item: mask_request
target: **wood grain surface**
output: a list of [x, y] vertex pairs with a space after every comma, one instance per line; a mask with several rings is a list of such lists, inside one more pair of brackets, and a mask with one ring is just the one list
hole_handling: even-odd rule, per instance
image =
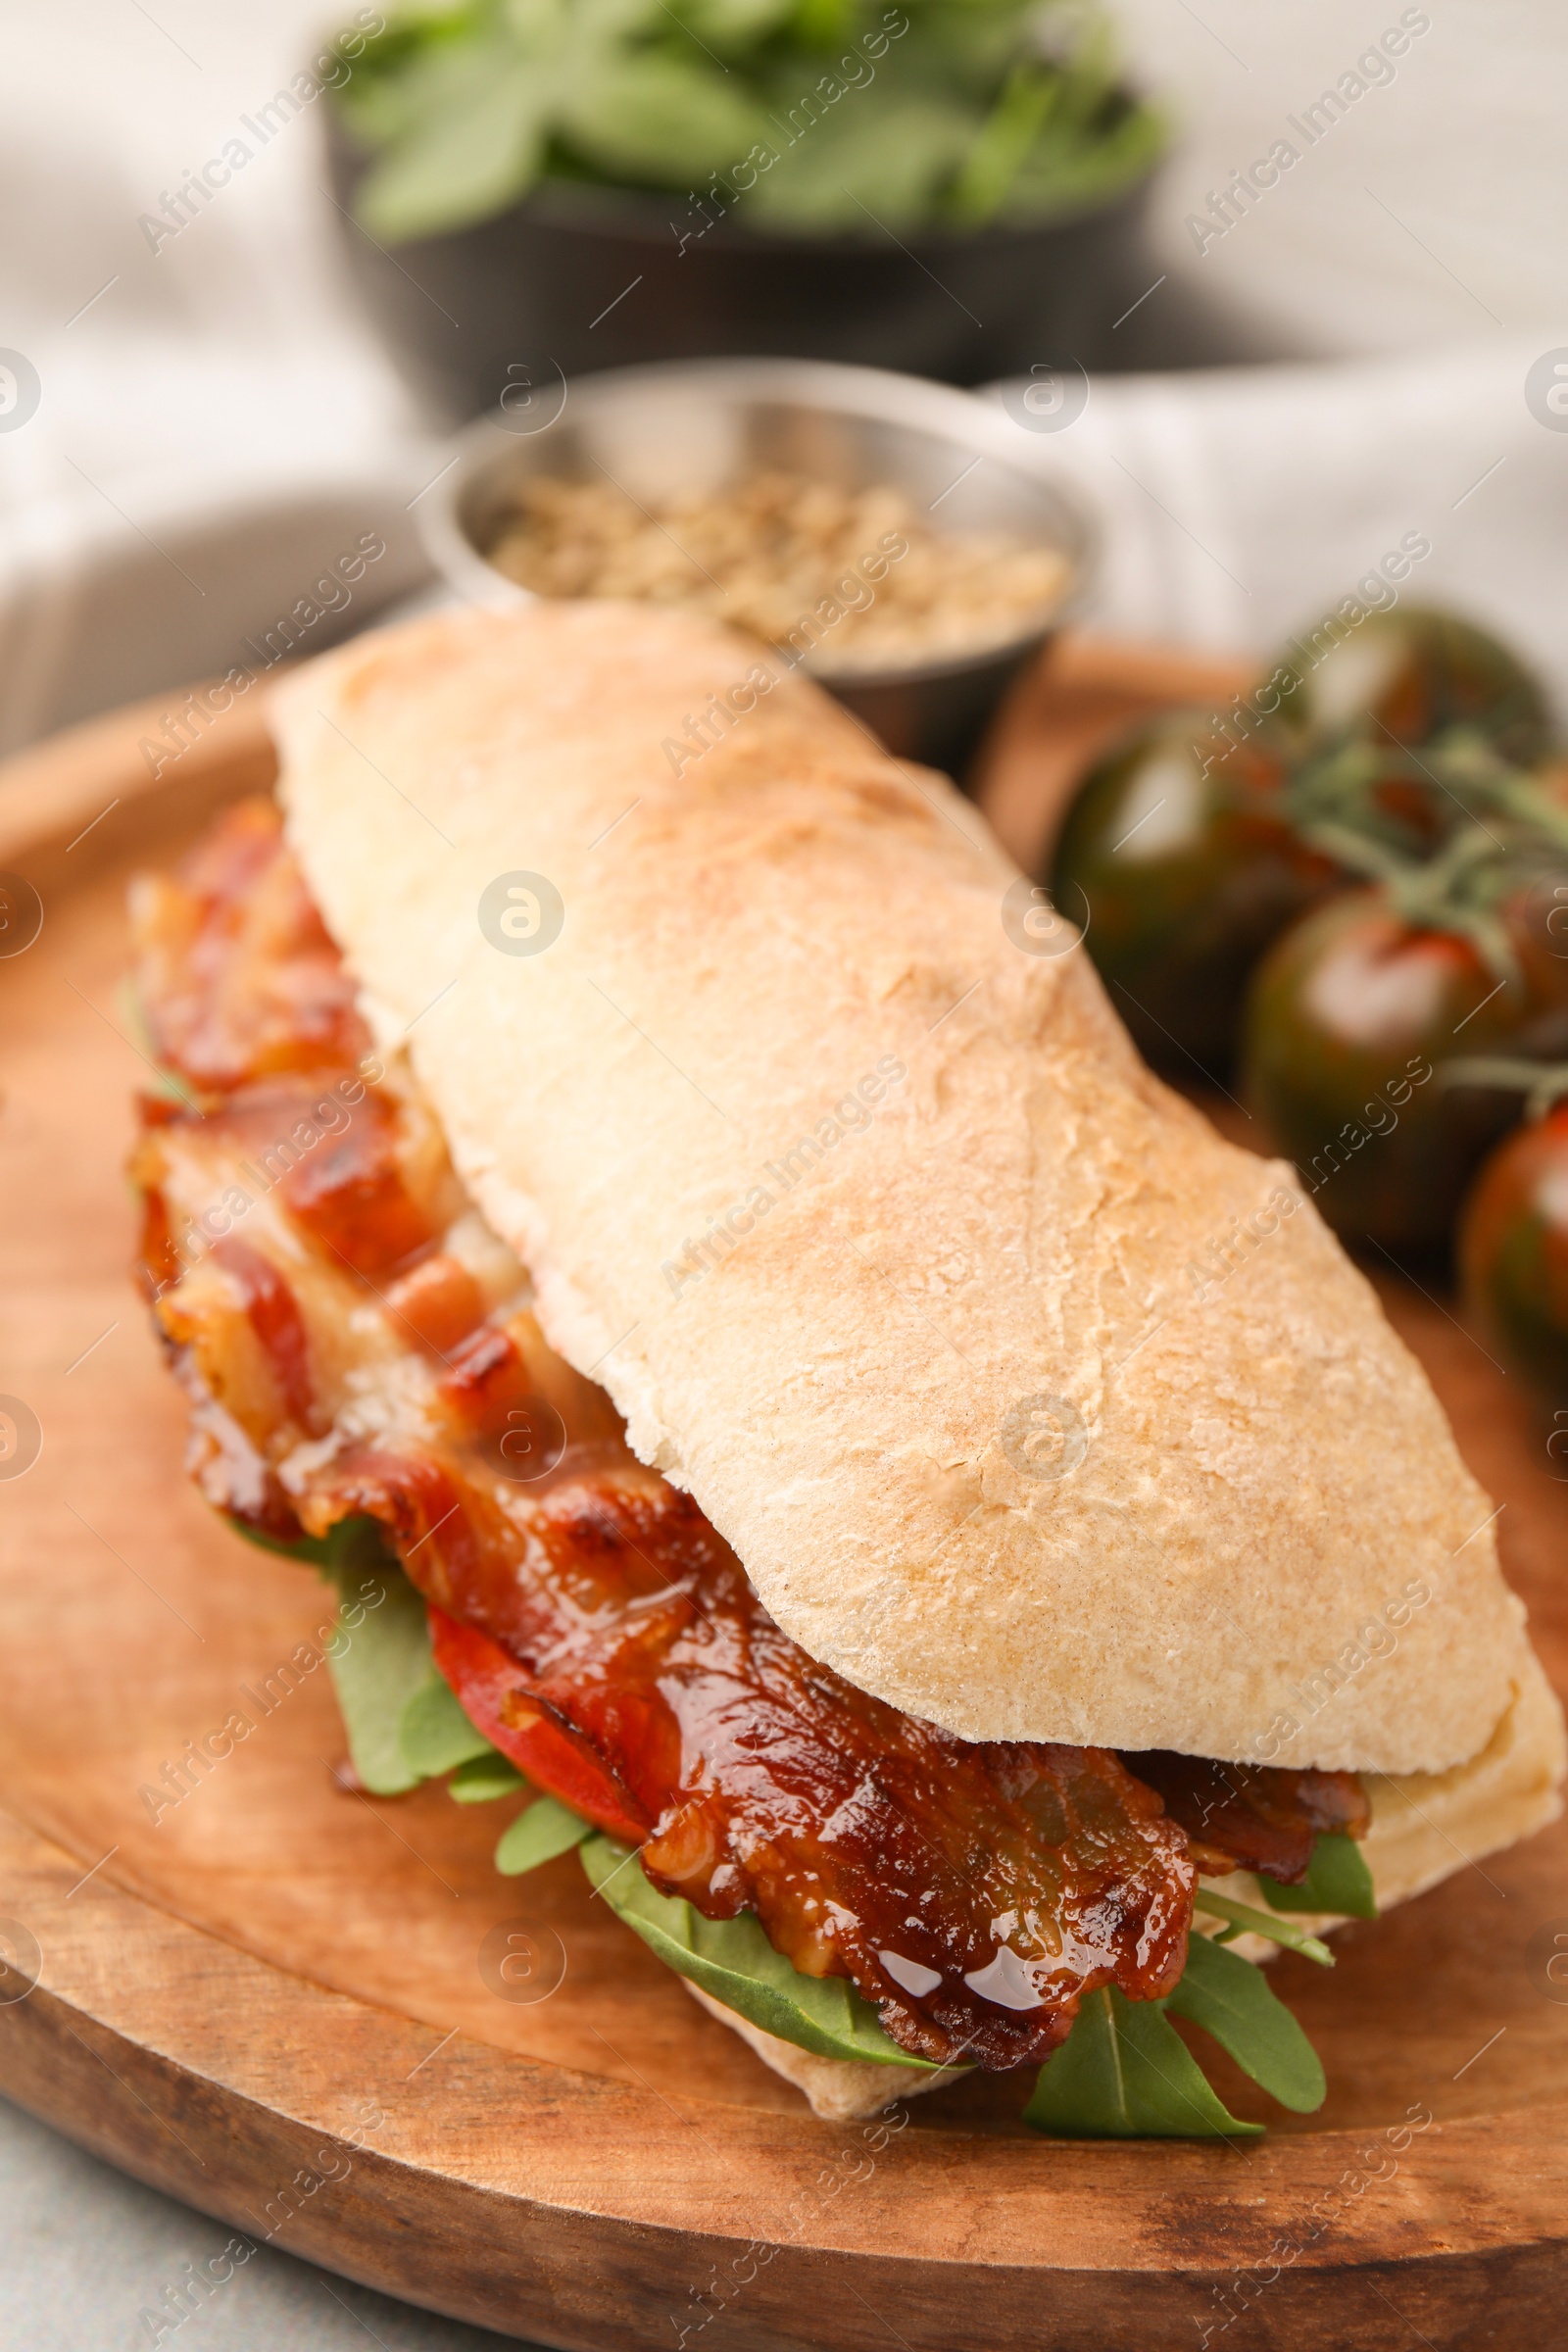
[[[216, 1524], [182, 1477], [183, 1413], [127, 1277], [134, 1214], [122, 1173], [142, 1064], [117, 1002], [128, 872], [169, 856], [217, 801], [269, 775], [260, 710], [240, 705], [156, 779], [138, 750], [145, 712], [99, 721], [0, 769], [0, 863], [40, 890], [44, 930], [0, 971], [0, 1391], [37, 1415], [43, 1448], [25, 1475], [0, 1481], [0, 2088], [114, 2162], [234, 2225], [368, 2283], [508, 2332], [568, 2347], [1035, 2347], [1550, 2345], [1568, 2277], [1568, 2004], [1545, 1971], [1556, 1930], [1568, 1940], [1568, 1836], [1561, 1827], [1342, 1938], [1333, 1976], [1287, 1958], [1273, 1976], [1325, 2057], [1331, 2096], [1315, 2118], [1274, 2110], [1209, 2044], [1201, 2052], [1235, 2112], [1269, 2120], [1269, 2137], [1243, 2145], [1050, 2143], [1020, 2125], [1024, 2080], [974, 2081], [892, 2111], [881, 2126], [822, 2125], [590, 1896], [572, 1856], [519, 1883], [497, 1879], [488, 1856], [513, 1806], [456, 1807], [438, 1787], [372, 1803], [333, 1778], [343, 1745], [324, 1667], [301, 1667], [327, 1621], [322, 1585]], [[1388, 1308], [1429, 1367], [1474, 1469], [1499, 1502], [1502, 1554], [1558, 1685], [1568, 1679], [1568, 1499], [1531, 1414], [1450, 1307], [1389, 1276]], [[1235, 672], [1069, 642], [1024, 690], [991, 744], [982, 785], [1015, 850], [1036, 855], [1083, 746], [1157, 701], [1209, 698]], [[256, 1729], [158, 1819], [141, 1791], [239, 1707]]]

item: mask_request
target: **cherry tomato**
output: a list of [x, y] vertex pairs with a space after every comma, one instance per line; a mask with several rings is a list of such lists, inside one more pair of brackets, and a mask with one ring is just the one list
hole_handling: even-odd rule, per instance
[[1282, 717], [1304, 737], [1319, 744], [1348, 732], [1384, 733], [1404, 745], [1419, 747], [1453, 725], [1477, 729], [1512, 760], [1525, 764], [1541, 757], [1549, 739], [1548, 712], [1541, 686], [1507, 649], [1486, 631], [1442, 612], [1402, 607], [1366, 612], [1358, 622], [1336, 616], [1297, 639], [1279, 656]]
[[[1568, 1102], [1560, 1102], [1544, 1116], [1515, 1130], [1487, 1160], [1464, 1205], [1458, 1244], [1460, 1272], [1467, 1304], [1505, 1361], [1558, 1416], [1557, 1430], [1568, 1428]], [[1568, 1477], [1568, 1437], [1556, 1444], [1554, 1437], [1557, 1475]]]
[[1231, 1061], [1244, 984], [1258, 956], [1290, 922], [1346, 879], [1335, 864], [1293, 835], [1281, 803], [1288, 770], [1277, 740], [1252, 739], [1235, 747], [1212, 734], [1203, 715], [1179, 711], [1145, 726], [1090, 770], [1072, 806], [1056, 850], [1051, 887], [1058, 910], [1087, 926], [1086, 945], [1137, 1045], [1151, 1062], [1192, 1077], [1194, 1064], [1221, 1069]]
[[1544, 1002], [1534, 973], [1500, 982], [1480, 950], [1462, 933], [1408, 926], [1380, 890], [1357, 890], [1307, 916], [1280, 941], [1255, 973], [1245, 1017], [1241, 1071], [1248, 1103], [1276, 1147], [1293, 1158], [1323, 1216], [1344, 1236], [1423, 1251], [1445, 1243], [1466, 1183], [1487, 1149], [1517, 1114], [1518, 1102], [1493, 1090], [1443, 1085], [1436, 1074], [1444, 1061], [1485, 1054], [1506, 1041], [1509, 1053], [1549, 1059], [1568, 1046], [1568, 962], [1559, 1001]]

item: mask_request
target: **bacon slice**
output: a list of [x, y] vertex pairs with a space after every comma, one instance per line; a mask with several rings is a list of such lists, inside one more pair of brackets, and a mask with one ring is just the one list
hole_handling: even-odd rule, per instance
[[372, 1041], [356, 1008], [353, 988], [292, 858], [282, 848], [279, 814], [270, 800], [251, 800], [228, 809], [184, 861], [177, 875], [139, 877], [131, 898], [139, 985], [157, 1057], [200, 1089], [221, 1093], [275, 1072], [357, 1064]]
[[[553, 1354], [533, 1319], [524, 1270], [478, 1219], [453, 1175], [438, 1131], [399, 1072], [383, 1073], [268, 804], [232, 811], [176, 880], [137, 900], [139, 974], [159, 1054], [196, 1094], [193, 1107], [149, 1102], [134, 1168], [147, 1204], [143, 1266], [161, 1326], [193, 1403], [192, 1468], [210, 1500], [268, 1534], [320, 1534], [349, 1513], [372, 1514], [429, 1604], [436, 1660], [480, 1728], [537, 1783], [641, 1849], [650, 1879], [716, 1919], [750, 1909], [799, 1970], [849, 1977], [911, 2053], [1003, 2068], [1045, 2057], [1065, 2035], [1084, 1991], [1112, 1983], [1136, 2000], [1169, 1991], [1183, 1968], [1195, 1881], [1188, 1781], [1131, 1770], [1111, 1752], [1037, 1743], [966, 1743], [860, 1692], [784, 1637], [695, 1502], [631, 1457], [610, 1399]], [[1257, 1823], [1304, 1823], [1327, 1776], [1260, 1775], [1273, 1793], [1195, 1825], [1208, 1868], [1262, 1849]]]
[[1186, 1830], [1199, 1869], [1210, 1873], [1245, 1867], [1286, 1884], [1299, 1884], [1306, 1876], [1316, 1835], [1333, 1832], [1362, 1838], [1370, 1822], [1370, 1807], [1357, 1776], [1345, 1771], [1294, 1770], [1209, 1760], [1165, 1750], [1123, 1754], [1127, 1768], [1160, 1794], [1167, 1810]]
[[570, 1451], [535, 1491], [511, 1495], [459, 1445], [436, 1459], [406, 1450], [351, 1452], [316, 1486], [306, 1517], [366, 1509], [382, 1520], [432, 1609], [437, 1660], [484, 1732], [532, 1777], [616, 1834], [638, 1842], [653, 1883], [716, 1918], [756, 1910], [774, 1944], [805, 1974], [848, 1974], [907, 2049], [1001, 2067], [1045, 2055], [1066, 2030], [1083, 1990], [1112, 1981], [1136, 1999], [1169, 1987], [1183, 1962], [1193, 1882], [1183, 1840], [1151, 1793], [1104, 1751], [1029, 1745], [971, 1746], [870, 1698], [808, 1657], [768, 1618], [730, 1552], [690, 1498], [607, 1446]]

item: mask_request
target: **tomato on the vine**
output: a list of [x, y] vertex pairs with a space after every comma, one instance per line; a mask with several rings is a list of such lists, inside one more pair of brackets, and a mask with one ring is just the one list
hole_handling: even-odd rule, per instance
[[1225, 1067], [1232, 1057], [1241, 991], [1259, 955], [1288, 924], [1346, 879], [1335, 863], [1295, 835], [1281, 800], [1289, 769], [1278, 739], [1251, 739], [1235, 746], [1214, 734], [1203, 715], [1180, 711], [1143, 726], [1089, 771], [1068, 815], [1055, 854], [1051, 890], [1058, 909], [1086, 926], [1086, 945], [1138, 1047], [1152, 1063], [1178, 1072]]
[[1245, 1017], [1241, 1074], [1247, 1102], [1276, 1146], [1296, 1161], [1322, 1214], [1341, 1234], [1396, 1248], [1427, 1250], [1444, 1244], [1468, 1178], [1486, 1151], [1516, 1114], [1516, 1105], [1488, 1089], [1444, 1084], [1442, 1064], [1506, 1044], [1511, 1053], [1544, 1057], [1568, 1049], [1568, 962], [1555, 967], [1562, 979], [1524, 958], [1501, 978], [1479, 945], [1460, 928], [1426, 927], [1404, 918], [1382, 888], [1349, 892], [1300, 922], [1274, 948], [1254, 976]]
[[1286, 649], [1276, 666], [1285, 676], [1280, 715], [1303, 737], [1319, 744], [1348, 732], [1369, 733], [1418, 748], [1451, 727], [1475, 729], [1509, 759], [1523, 764], [1539, 759], [1550, 738], [1549, 716], [1541, 684], [1491, 633], [1444, 612], [1401, 606], [1365, 612], [1357, 622], [1333, 618]]
[[[1487, 1160], [1465, 1203], [1457, 1246], [1465, 1301], [1509, 1367], [1521, 1377], [1548, 1408], [1568, 1416], [1568, 1102], [1559, 1102], [1543, 1116], [1516, 1129]], [[1568, 1476], [1568, 1458], [1555, 1467], [1559, 1476]], [[1568, 1457], [1568, 1438], [1556, 1451]]]

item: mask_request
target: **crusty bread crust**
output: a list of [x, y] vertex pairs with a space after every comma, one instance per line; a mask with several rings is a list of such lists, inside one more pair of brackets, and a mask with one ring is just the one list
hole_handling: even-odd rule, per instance
[[712, 2018], [735, 2032], [773, 2072], [803, 2092], [817, 2117], [833, 2121], [863, 2120], [887, 2111], [895, 2102], [939, 2088], [971, 2071], [962, 2067], [931, 2070], [820, 2056], [781, 2039], [718, 2002], [689, 1979], [680, 1979], [687, 1991]]
[[[1443, 1771], [1483, 1750], [1528, 1670], [1520, 1607], [1499, 1579], [1489, 1514], [1425, 1379], [1289, 1170], [1230, 1147], [1139, 1062], [1083, 952], [1003, 920], [1016, 872], [950, 785], [885, 758], [820, 691], [783, 677], [706, 750], [696, 728], [760, 657], [728, 634], [645, 606], [540, 605], [517, 614], [447, 616], [363, 639], [299, 672], [275, 694], [291, 839], [382, 1034], [405, 1042], [478, 1203], [532, 1269], [552, 1345], [612, 1392], [639, 1453], [694, 1492], [787, 1632], [860, 1687], [970, 1739], [1035, 1739], [1401, 1773]], [[561, 936], [538, 955], [500, 948], [477, 914], [486, 887], [517, 872], [545, 876], [564, 905]]]

